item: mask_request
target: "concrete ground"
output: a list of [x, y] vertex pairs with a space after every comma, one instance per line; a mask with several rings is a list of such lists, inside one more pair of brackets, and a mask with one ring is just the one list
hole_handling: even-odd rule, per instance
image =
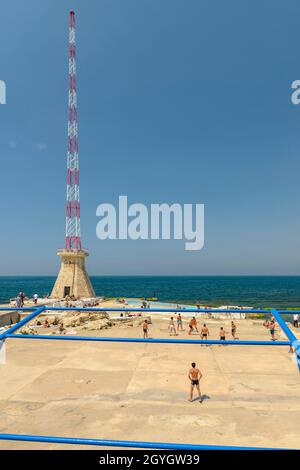
[[[235, 346], [203, 346], [193, 345], [75, 342], [20, 339], [8, 339], [6, 343], [7, 364], [0, 366], [1, 383], [0, 392], [0, 433], [14, 433], [93, 438], [156, 441], [200, 444], [300, 448], [300, 377], [297, 366], [285, 347]], [[205, 399], [203, 403], [187, 401], [189, 388], [187, 374], [191, 361], [196, 361], [203, 373], [202, 390]], [[262, 321], [242, 320], [238, 322], [238, 336], [242, 339], [269, 339], [269, 333], [262, 325]], [[70, 449], [76, 446], [0, 441], [0, 449]], [[141, 337], [141, 327], [123, 327], [99, 331], [98, 335]], [[168, 337], [167, 318], [158, 317], [150, 329], [153, 337]], [[224, 325], [230, 331], [230, 321], [206, 320], [212, 338], [218, 338], [219, 325]], [[178, 335], [187, 338], [187, 330]], [[280, 333], [279, 338], [285, 340], [284, 334]], [[96, 336], [94, 331], [89, 335]]]

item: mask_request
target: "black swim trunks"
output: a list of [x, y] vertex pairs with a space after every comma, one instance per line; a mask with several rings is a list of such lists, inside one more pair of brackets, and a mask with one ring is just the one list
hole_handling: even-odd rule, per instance
[[198, 379], [196, 380], [197, 379], [191, 381], [193, 386], [198, 385], [199, 385], [199, 380]]
[[225, 340], [225, 336], [221, 336], [223, 337], [220, 337], [220, 340]]
[[202, 334], [203, 338], [206, 338], [207, 340], [207, 335], [208, 334], [204, 333]]

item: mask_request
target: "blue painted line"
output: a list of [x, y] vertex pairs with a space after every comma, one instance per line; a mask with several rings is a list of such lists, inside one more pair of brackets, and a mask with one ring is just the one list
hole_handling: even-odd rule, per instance
[[41, 313], [42, 313], [45, 308], [45, 306], [42, 306], [34, 311], [34, 312], [27, 316], [22, 320], [14, 325], [10, 328], [0, 335], [0, 340], [4, 339], [6, 338], [8, 334], [12, 334], [13, 333], [26, 324]]
[[152, 343], [166, 344], [170, 343], [177, 344], [199, 344], [207, 345], [211, 344], [230, 345], [247, 345], [270, 346], [290, 346], [291, 343], [287, 341], [274, 341], [234, 340], [224, 340], [226, 341], [217, 340], [184, 339], [158, 338], [150, 338], [146, 339], [142, 338], [103, 337], [99, 337], [64, 335], [35, 335], [7, 334], [7, 338], [27, 339], [46, 340], [56, 340], [79, 341], [87, 341], [133, 343]]
[[[10, 440], [19, 441], [36, 442], [55, 443], [79, 445], [84, 445], [131, 448], [154, 449], [177, 450], [282, 450], [280, 449], [272, 448], [252, 447], [230, 446], [201, 445], [189, 444], [166, 443], [160, 442], [113, 440], [80, 438], [48, 436], [14, 434], [0, 434], [0, 440]], [[281, 449], [285, 451], [289, 449]]]

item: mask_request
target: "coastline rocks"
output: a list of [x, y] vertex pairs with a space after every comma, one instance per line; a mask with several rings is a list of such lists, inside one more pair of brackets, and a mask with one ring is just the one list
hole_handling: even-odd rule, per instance
[[32, 327], [31, 326], [27, 326], [22, 329], [21, 329], [19, 333], [23, 335], [35, 335], [37, 334], [36, 330]]

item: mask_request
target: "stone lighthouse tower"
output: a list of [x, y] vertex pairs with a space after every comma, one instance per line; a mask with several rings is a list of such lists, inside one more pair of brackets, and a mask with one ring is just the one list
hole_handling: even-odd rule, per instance
[[70, 14], [69, 43], [69, 88], [68, 111], [68, 141], [67, 164], [67, 193], [66, 216], [66, 240], [64, 249], [57, 252], [61, 259], [61, 267], [51, 295], [52, 298], [61, 299], [67, 296], [72, 295], [82, 298], [87, 298], [96, 297], [85, 267], [85, 259], [88, 255], [88, 252], [82, 248], [81, 242], [80, 219], [79, 173], [78, 158], [78, 137], [77, 114], [76, 73], [75, 23], [75, 15], [73, 11]]

